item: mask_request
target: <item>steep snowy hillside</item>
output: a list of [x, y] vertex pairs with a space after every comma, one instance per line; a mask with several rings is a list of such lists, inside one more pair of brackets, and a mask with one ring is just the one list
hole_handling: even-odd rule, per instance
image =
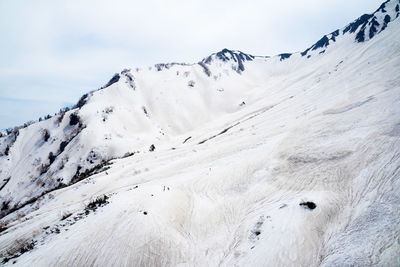
[[0, 138], [0, 256], [4, 264], [27, 266], [258, 266], [365, 266], [369, 265], [390, 266], [400, 265], [400, 75], [400, 0], [391, 0], [384, 3], [375, 13], [362, 16], [342, 29], [327, 35], [303, 52], [266, 57], [254, 56], [226, 49], [205, 58], [197, 64], [161, 64], [145, 69], [127, 69], [115, 75], [106, 86], [83, 96], [74, 108], [42, 121], [11, 131]]

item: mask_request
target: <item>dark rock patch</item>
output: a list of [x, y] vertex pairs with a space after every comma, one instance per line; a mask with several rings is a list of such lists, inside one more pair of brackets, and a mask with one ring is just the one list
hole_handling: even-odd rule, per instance
[[316, 204], [313, 202], [309, 202], [309, 201], [307, 202], [301, 202], [299, 205], [305, 208], [307, 208], [311, 210], [315, 209], [316, 208]]
[[120, 76], [117, 72], [103, 88], [109, 87], [111, 85], [119, 81], [120, 77]]
[[0, 233], [1, 233], [7, 230], [8, 228], [5, 226], [1, 226], [0, 224]]
[[183, 142], [184, 145], [188, 140], [192, 138], [191, 136], [187, 137]]
[[60, 154], [64, 151], [66, 147], [69, 143], [68, 141], [62, 141], [60, 144], [59, 150], [59, 154]]
[[97, 174], [101, 172], [107, 171], [112, 163], [111, 164], [110, 160], [103, 160], [102, 162], [89, 169], [84, 170], [86, 171], [81, 171], [83, 167], [79, 166], [78, 165], [77, 170], [75, 174], [71, 180], [71, 184], [74, 184], [93, 175]]
[[301, 56], [303, 56], [307, 55], [308, 51], [312, 48], [309, 48], [305, 50], [306, 51], [301, 52]]
[[47, 142], [49, 140], [50, 136], [50, 134], [48, 130], [46, 129], [44, 129], [43, 132], [43, 138], [44, 142]]
[[79, 109], [84, 106], [87, 102], [88, 98], [88, 94], [84, 94], [79, 100], [75, 106], [73, 107], [75, 108], [79, 108]]
[[69, 125], [71, 126], [76, 125], [79, 123], [80, 123], [80, 118], [77, 114], [73, 113], [69, 115], [70, 119]]
[[202, 60], [202, 63], [209, 64], [213, 61], [213, 56], [215, 56], [215, 58], [220, 60], [224, 62], [228, 62], [228, 61], [232, 60], [237, 64], [233, 66], [234, 70], [240, 74], [241, 72], [245, 70], [243, 62], [246, 61], [252, 61], [255, 57], [253, 56], [239, 51], [235, 52], [225, 48], [224, 49]]
[[48, 157], [50, 164], [51, 165], [55, 160], [57, 156], [52, 153], [54, 152], [50, 152], [48, 156]]
[[290, 53], [285, 53], [277, 55], [280, 56], [280, 61], [282, 61], [291, 57], [293, 55]]
[[63, 214], [63, 215], [61, 219], [61, 221], [65, 220], [71, 216], [73, 214], [71, 213], [67, 213]]
[[211, 72], [204, 62], [200, 62], [198, 63], [203, 69], [205, 74], [209, 77], [211, 76]]
[[391, 0], [388, 0], [383, 3], [381, 5], [376, 11], [377, 12], [382, 11], [380, 12], [385, 13], [388, 11], [385, 10], [386, 6], [386, 4]]
[[331, 41], [332, 39], [335, 43], [336, 40], [336, 37], [339, 36], [339, 30], [337, 30], [331, 33], [332, 37], [331, 35]]
[[367, 23], [369, 19], [373, 17], [373, 15], [371, 14], [364, 14], [356, 20], [348, 25], [343, 31], [343, 35], [344, 34], [348, 32], [353, 33], [359, 28], [359, 26]]
[[365, 26], [363, 26], [357, 34], [355, 40], [360, 43], [365, 41]]
[[329, 44], [329, 39], [326, 35], [324, 36], [316, 43], [315, 44], [312, 49], [313, 50], [315, 50], [319, 48], [327, 47]]
[[384, 21], [381, 31], [385, 30], [388, 24], [391, 20], [391, 17], [388, 15], [387, 14], [384, 18]]
[[97, 208], [107, 205], [110, 202], [106, 201], [110, 198], [106, 195], [102, 195], [104, 196], [98, 197], [87, 205], [85, 209], [86, 213], [88, 213], [88, 211], [96, 211]]
[[143, 106], [142, 108], [145, 115], [148, 116], [148, 112], [146, 108], [146, 107]]
[[371, 25], [370, 28], [369, 33], [369, 37], [370, 39], [373, 38], [377, 31], [377, 27], [380, 25], [377, 21], [375, 17], [374, 17], [369, 24]]
[[288, 206], [287, 204], [283, 204], [278, 208], [281, 209], [282, 209]]
[[3, 183], [0, 187], [0, 191], [5, 187], [10, 180], [11, 178], [11, 176], [5, 179], [3, 179]]

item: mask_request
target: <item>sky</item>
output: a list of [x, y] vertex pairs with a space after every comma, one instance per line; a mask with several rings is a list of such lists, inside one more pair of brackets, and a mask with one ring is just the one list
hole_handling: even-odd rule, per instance
[[53, 114], [63, 107], [73, 105], [85, 93], [103, 86], [114, 74], [125, 68], [145, 67], [159, 63], [177, 62], [194, 63], [211, 54], [226, 48], [238, 50], [254, 55], [275, 55], [280, 53], [302, 51], [317, 41], [324, 35], [344, 26], [365, 13], [373, 13], [384, 0], [246, 0], [115, 0], [111, 1], [101, 0], [0, 0], [0, 129], [16, 126], [48, 114]]

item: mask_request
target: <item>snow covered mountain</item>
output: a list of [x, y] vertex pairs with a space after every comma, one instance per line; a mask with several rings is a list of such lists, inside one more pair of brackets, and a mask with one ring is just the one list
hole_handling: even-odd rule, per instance
[[362, 16], [342, 29], [330, 33], [303, 52], [266, 57], [255, 56], [225, 49], [194, 64], [159, 64], [147, 69], [126, 69], [116, 75], [102, 88], [84, 95], [73, 109], [61, 112], [56, 116], [4, 133], [0, 139], [0, 256], [4, 264], [26, 266], [220, 266], [363, 266], [370, 265], [389, 266], [400, 265], [400, 75], [400, 49], [399, 0], [388, 0], [372, 14]]

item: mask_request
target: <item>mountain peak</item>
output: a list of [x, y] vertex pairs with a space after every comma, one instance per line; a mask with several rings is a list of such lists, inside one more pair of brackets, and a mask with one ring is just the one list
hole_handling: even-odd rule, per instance
[[387, 28], [388, 24], [398, 18], [400, 14], [400, 0], [388, 0], [381, 4], [381, 5], [374, 13], [370, 14], [364, 14], [340, 30], [337, 30], [327, 35], [323, 36], [320, 40], [300, 54], [303, 56], [311, 57], [310, 56], [309, 52], [320, 49], [319, 53], [323, 53], [325, 52], [324, 48], [328, 47], [331, 43], [336, 42], [336, 39], [342, 35], [350, 34], [354, 34], [354, 40], [358, 43], [364, 42], [369, 40], [373, 38], [377, 34], [383, 31]]
[[251, 61], [254, 60], [255, 56], [248, 54], [242, 52], [237, 50], [230, 50], [226, 48], [225, 48], [220, 51], [215, 53], [214, 53], [201, 61], [201, 63], [206, 64], [210, 64], [215, 61], [219, 61], [226, 62], [232, 61], [237, 67], [236, 69], [238, 73], [239, 73], [245, 70], [243, 62], [247, 61]]

